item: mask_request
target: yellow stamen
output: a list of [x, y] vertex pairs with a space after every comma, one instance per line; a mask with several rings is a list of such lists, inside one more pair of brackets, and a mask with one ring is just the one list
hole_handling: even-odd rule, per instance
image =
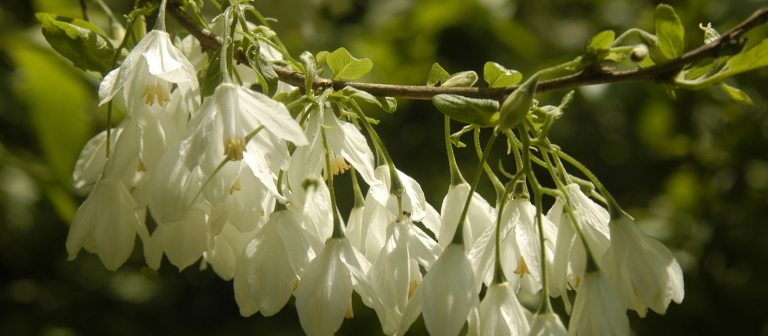
[[351, 297], [349, 303], [347, 313], [346, 311], [345, 317], [346, 319], [350, 319], [354, 318], [353, 305], [352, 307]]
[[231, 138], [225, 145], [224, 153], [227, 158], [232, 161], [238, 161], [243, 159], [243, 154], [245, 151], [245, 143], [243, 137], [239, 137], [235, 138]]
[[410, 300], [415, 292], [419, 285], [419, 281], [415, 279], [411, 281], [409, 285], [408, 295], [407, 296], [409, 300]]
[[137, 170], [139, 172], [146, 172], [146, 168], [143, 162], [143, 160], [139, 159]]
[[345, 161], [343, 157], [334, 155], [333, 154], [330, 161], [330, 165], [331, 173], [334, 175], [338, 175], [342, 174], [348, 170], [350, 169], [350, 165]]
[[155, 83], [152, 83], [145, 86], [145, 89], [142, 95], [145, 99], [145, 103], [150, 106], [156, 103], [161, 106], [165, 105], [170, 99], [170, 92], [160, 83], [156, 81]]
[[236, 192], [241, 190], [241, 186], [240, 181], [238, 178], [233, 184], [230, 189], [229, 192], [230, 195], [234, 194]]
[[527, 265], [525, 261], [522, 257], [519, 257], [518, 261], [518, 265], [514, 271], [515, 274], [522, 278], [527, 272], [528, 274], [528, 269]]

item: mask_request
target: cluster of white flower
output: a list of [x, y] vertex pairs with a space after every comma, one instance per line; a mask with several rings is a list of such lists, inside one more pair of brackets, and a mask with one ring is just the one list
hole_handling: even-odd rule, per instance
[[[242, 84], [225, 79], [208, 97], [202, 97], [195, 71], [206, 61], [192, 37], [177, 42], [186, 56], [163, 30], [152, 30], [136, 45], [120, 66], [105, 77], [99, 89], [102, 104], [112, 100], [125, 105], [126, 116], [118, 126], [91, 139], [83, 150], [74, 173], [75, 188], [91, 193], [77, 211], [66, 242], [70, 258], [75, 258], [81, 248], [98, 255], [107, 269], [116, 270], [129, 258], [138, 234], [148, 266], [159, 269], [163, 255], [181, 270], [201, 260], [225, 280], [233, 280], [234, 294], [243, 316], [277, 314], [293, 295], [302, 327], [309, 335], [332, 335], [351, 313], [352, 291], [377, 313], [385, 334], [404, 334], [421, 313], [430, 334], [455, 336], [468, 321], [469, 334], [496, 335], [628, 335], [627, 309], [644, 316], [649, 308], [662, 315], [671, 301], [680, 302], [683, 297], [683, 281], [680, 266], [666, 247], [642, 233], [627, 215], [610, 213], [583, 193], [577, 184], [567, 185], [545, 217], [524, 194], [510, 194], [510, 200], [494, 207], [462, 180], [450, 186], [439, 213], [426, 200], [418, 183], [388, 162], [379, 165], [358, 125], [370, 126], [361, 114], [355, 114], [355, 99], [326, 90], [317, 96], [282, 84], [272, 97], [248, 88], [261, 74], [243, 65], [231, 66]], [[360, 196], [344, 224], [334, 201], [333, 175], [359, 174], [368, 186], [367, 195]], [[519, 291], [545, 294], [543, 308], [533, 315], [516, 299]], [[568, 332], [549, 306], [549, 296], [562, 298], [571, 317]], [[267, 43], [260, 42], [261, 60], [280, 61], [280, 53]], [[293, 97], [290, 110], [275, 97]], [[576, 298], [572, 307], [567, 295], [575, 290]]]

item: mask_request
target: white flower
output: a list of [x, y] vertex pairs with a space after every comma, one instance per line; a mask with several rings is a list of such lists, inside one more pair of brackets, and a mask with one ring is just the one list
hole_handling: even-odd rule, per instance
[[[567, 291], [569, 287], [573, 289], [577, 288], [583, 279], [586, 268], [587, 259], [586, 250], [576, 233], [575, 225], [579, 225], [594, 259], [600, 268], [604, 270], [603, 257], [610, 244], [610, 239], [608, 226], [609, 218], [608, 212], [585, 195], [575, 183], [565, 187], [568, 197], [572, 204], [566, 204], [564, 199], [558, 198], [547, 215], [557, 227], [557, 235], [551, 275], [548, 282], [550, 293], [553, 297], [562, 296], [567, 312], [572, 308], [567, 297]], [[575, 224], [567, 209], [571, 208], [575, 218]]]
[[144, 227], [139, 215], [136, 210], [137, 204], [123, 183], [114, 179], [106, 178], [97, 182], [89, 196], [76, 212], [67, 238], [66, 245], [70, 260], [74, 259], [82, 247], [89, 251], [97, 254], [106, 268], [113, 271], [120, 267], [129, 257], [133, 249], [137, 231]]
[[[155, 250], [150, 251], [150, 255], [156, 254], [160, 251], [164, 252], [170, 262], [181, 270], [191, 265], [197, 261], [208, 248], [208, 242], [211, 236], [208, 222], [209, 217], [203, 209], [199, 207], [194, 207], [185, 213], [185, 215], [181, 220], [158, 223], [158, 227], [152, 234], [153, 246]], [[156, 265], [149, 265], [153, 267]]]
[[413, 227], [413, 223], [408, 219], [390, 224], [388, 238], [373, 265], [370, 274], [371, 284], [381, 303], [380, 307], [375, 307], [385, 334], [395, 334], [406, 330], [398, 331], [408, 303], [413, 297], [414, 292], [422, 280], [419, 265], [428, 268], [437, 258], [440, 249], [436, 242], [431, 239], [419, 229]]
[[346, 238], [331, 238], [315, 259], [307, 266], [295, 292], [296, 307], [303, 330], [309, 335], [333, 335], [341, 325], [345, 316], [351, 312], [351, 295], [354, 287], [361, 296], [364, 302], [370, 303], [372, 298], [372, 291], [367, 282], [366, 274], [370, 268], [370, 263], [351, 246]]
[[[536, 222], [536, 208], [526, 199], [520, 198], [509, 201], [503, 214], [502, 222], [510, 224], [513, 232], [508, 237], [509, 242], [504, 242], [504, 248], [514, 248], [516, 259], [503, 261], [502, 266], [507, 279], [518, 277], [521, 281], [521, 288], [531, 294], [538, 292], [541, 288], [541, 247], [538, 226]], [[542, 225], [544, 229], [545, 247], [545, 254], [550, 262], [554, 255], [554, 240], [556, 236], [557, 228], [548, 218], [542, 215]], [[514, 254], [511, 253], [503, 253], [510, 256]]]
[[172, 85], [177, 84], [187, 99], [192, 99], [192, 95], [197, 89], [198, 85], [194, 67], [178, 49], [173, 45], [167, 32], [156, 30], [152, 30], [138, 43], [125, 59], [119, 68], [113, 70], [105, 76], [99, 87], [100, 105], [110, 101], [122, 88], [127, 108], [130, 111], [147, 106], [164, 105], [170, 101]]
[[310, 260], [314, 259], [316, 250], [320, 248], [321, 241], [315, 241], [301, 229], [297, 220], [291, 211], [279, 210], [270, 215], [269, 219], [265, 226], [259, 230], [251, 241], [238, 261], [235, 273], [235, 297], [243, 315], [247, 316], [259, 311], [265, 316], [275, 315], [288, 302], [299, 278]]
[[434, 335], [457, 335], [460, 331], [468, 317], [471, 309], [477, 305], [478, 299], [472, 267], [467, 258], [462, 244], [449, 244], [427, 274], [419, 290], [422, 313], [427, 330]]
[[535, 314], [531, 321], [529, 336], [567, 336], [568, 332], [562, 322], [559, 316], [551, 312], [547, 313], [539, 313]]
[[[443, 201], [441, 209], [441, 225], [438, 240], [444, 248], [451, 243], [467, 198], [469, 194], [470, 186], [467, 182], [456, 185], [451, 185]], [[490, 226], [495, 222], [495, 210], [478, 193], [473, 193], [463, 228], [464, 245], [469, 249], [476, 239]]]
[[664, 314], [671, 300], [680, 303], [684, 298], [683, 276], [681, 268], [677, 261], [669, 250], [664, 245], [642, 232], [627, 214], [622, 214], [619, 218], [612, 220], [610, 224], [611, 244], [605, 256], [606, 274], [629, 308], [635, 310], [641, 317], [645, 317], [648, 307], [660, 314]]
[[[360, 250], [370, 259], [375, 261], [387, 238], [387, 226], [398, 218], [398, 211], [397, 198], [390, 193], [390, 181], [389, 170], [387, 166], [383, 165], [375, 169], [376, 177], [384, 183], [369, 188], [365, 201], [360, 235], [362, 238]], [[434, 234], [439, 230], [439, 214], [426, 202], [424, 194], [420, 186], [414, 179], [396, 169], [396, 171], [405, 189], [402, 199], [403, 212], [410, 214], [410, 219], [414, 222], [420, 222], [430, 231]]]
[[573, 311], [569, 325], [569, 335], [615, 335], [620, 336], [629, 335], [629, 324], [626, 312], [626, 307], [605, 276], [599, 271], [586, 273], [581, 284], [578, 288]]
[[530, 313], [524, 309], [518, 300], [514, 290], [507, 281], [502, 283], [495, 283], [490, 286], [479, 306], [470, 317], [469, 322], [469, 335], [486, 335], [490, 336], [499, 335], [528, 335], [530, 327], [529, 325]]

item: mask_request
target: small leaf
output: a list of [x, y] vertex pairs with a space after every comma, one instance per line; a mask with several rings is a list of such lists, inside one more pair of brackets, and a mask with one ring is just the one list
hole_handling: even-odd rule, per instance
[[332, 95], [342, 95], [354, 99], [360, 103], [363, 103], [377, 106], [387, 113], [391, 113], [395, 111], [397, 104], [395, 98], [391, 97], [377, 97], [365, 91], [350, 86], [346, 86], [341, 90], [336, 92]]
[[768, 39], [764, 39], [758, 44], [727, 59], [724, 66], [719, 58], [710, 65], [705, 64], [700, 67], [695, 67], [678, 75], [675, 82], [678, 86], [693, 89], [697, 89], [709, 86], [720, 82], [729, 77], [761, 67], [768, 66]]
[[47, 13], [37, 13], [36, 17], [41, 22], [43, 35], [51, 46], [60, 54], [71, 61], [79, 69], [96, 71], [105, 74], [112, 68], [112, 64], [115, 53], [114, 49], [107, 38], [103, 34], [99, 28], [87, 22], [77, 19], [63, 17]]
[[731, 99], [737, 102], [742, 103], [748, 105], [754, 105], [751, 99], [748, 94], [737, 88], [726, 84], [721, 82], [720, 87]]
[[305, 69], [305, 92], [309, 93], [312, 91], [313, 85], [314, 80], [317, 74], [317, 67], [315, 59], [313, 55], [310, 52], [306, 51], [299, 56]]
[[432, 86], [440, 86], [451, 76], [448, 72], [437, 63], [434, 63], [432, 66], [427, 78], [427, 85]]
[[587, 52], [596, 52], [610, 49], [615, 37], [614, 31], [610, 30], [605, 30], [592, 37], [588, 43], [587, 48]]
[[478, 80], [478, 76], [476, 72], [472, 71], [462, 71], [464, 72], [459, 72], [451, 76], [443, 82], [442, 86], [447, 87], [470, 87], [474, 85]]
[[486, 62], [484, 66], [483, 73], [484, 80], [488, 83], [491, 88], [512, 86], [518, 83], [522, 80], [522, 74], [519, 72], [511, 69], [507, 69], [498, 63], [492, 62]]
[[652, 58], [658, 63], [664, 62], [681, 56], [684, 50], [684, 28], [679, 18], [671, 6], [665, 4], [661, 4], [657, 6], [655, 13], [655, 27], [656, 35], [658, 39], [657, 44], [651, 51]]
[[457, 121], [472, 125], [477, 125], [481, 127], [488, 127], [496, 125], [499, 119], [498, 106], [498, 102], [494, 100], [470, 98], [458, 95], [444, 94], [438, 94], [432, 98], [433, 103], [438, 110], [447, 116]]
[[358, 59], [352, 56], [346, 49], [342, 47], [327, 55], [325, 61], [333, 73], [332, 79], [336, 80], [337, 79], [352, 80], [360, 78], [367, 74], [372, 69], [373, 63], [369, 58]]

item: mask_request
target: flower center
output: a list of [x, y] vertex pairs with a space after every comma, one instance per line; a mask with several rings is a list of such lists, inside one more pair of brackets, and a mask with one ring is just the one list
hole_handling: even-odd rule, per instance
[[350, 169], [350, 165], [344, 160], [344, 158], [335, 154], [331, 154], [330, 163], [330, 170], [333, 175], [339, 175], [345, 172]]
[[224, 153], [227, 158], [232, 161], [238, 161], [243, 159], [243, 154], [245, 151], [245, 142], [243, 137], [235, 137], [230, 139], [225, 143]]
[[153, 83], [147, 84], [142, 95], [145, 99], [145, 103], [150, 106], [154, 105], [156, 103], [161, 106], [165, 105], [170, 99], [170, 93], [166, 85], [155, 78]]

